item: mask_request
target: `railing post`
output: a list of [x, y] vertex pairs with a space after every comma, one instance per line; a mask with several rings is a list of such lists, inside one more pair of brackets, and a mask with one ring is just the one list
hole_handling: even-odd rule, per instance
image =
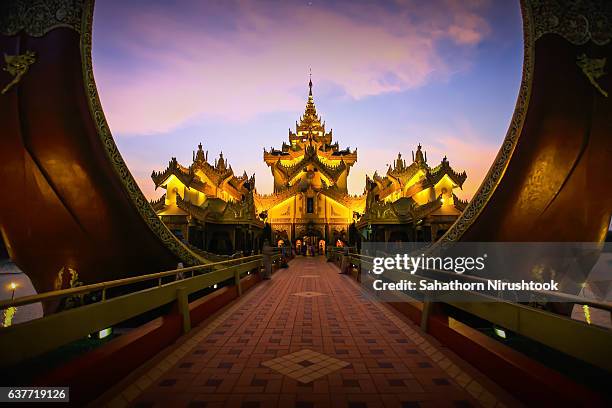
[[242, 296], [242, 292], [240, 274], [239, 269], [237, 266], [234, 272], [234, 277], [235, 285], [237, 289], [237, 292], [239, 297]]
[[343, 274], [350, 274], [349, 267], [350, 269], [350, 256], [348, 250], [348, 248], [345, 248], [341, 256], [340, 267], [340, 273]]
[[265, 281], [266, 280], [270, 279], [272, 274], [272, 263], [270, 250], [266, 251], [264, 247], [263, 256], [264, 271], [262, 277]]
[[188, 300], [187, 292], [185, 287], [179, 287], [176, 294], [177, 300], [178, 311], [182, 318], [183, 333], [189, 332], [191, 328], [190, 316]]

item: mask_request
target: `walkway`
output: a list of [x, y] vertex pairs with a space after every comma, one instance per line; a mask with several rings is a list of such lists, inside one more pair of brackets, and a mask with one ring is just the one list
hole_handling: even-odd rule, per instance
[[338, 274], [336, 267], [320, 258], [300, 258], [291, 261], [289, 269], [277, 271], [272, 280], [258, 285], [237, 302], [203, 325], [194, 329], [188, 339], [177, 345], [175, 350], [139, 377], [111, 405], [155, 406], [222, 407], [351, 407], [434, 407], [503, 406], [498, 400], [504, 393], [451, 353], [444, 349], [428, 336], [423, 336], [417, 327], [385, 306], [368, 299], [353, 279]]

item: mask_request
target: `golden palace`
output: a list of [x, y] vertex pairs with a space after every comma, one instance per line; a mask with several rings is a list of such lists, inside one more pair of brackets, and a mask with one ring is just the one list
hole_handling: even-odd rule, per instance
[[345, 244], [358, 245], [362, 240], [382, 242], [417, 241], [432, 241], [440, 237], [452, 224], [467, 204], [453, 193], [454, 189], [462, 186], [467, 176], [452, 169], [446, 157], [435, 167], [429, 167], [426, 153], [419, 144], [408, 165], [400, 153], [384, 175], [366, 176], [364, 191], [359, 195], [349, 195], [347, 185], [350, 170], [357, 160], [357, 149], [341, 148], [317, 112], [310, 79], [305, 111], [295, 125], [295, 131], [289, 129], [288, 140], [279, 148], [264, 149], [263, 158], [274, 178], [272, 194], [258, 194], [255, 188], [255, 176], [237, 176], [222, 153], [211, 164], [201, 144], [193, 154], [193, 164], [185, 167], [172, 158], [166, 170], [151, 174], [156, 187], [164, 188], [167, 192], [152, 204], [158, 215], [177, 236], [194, 247], [207, 251], [225, 254], [259, 248], [264, 236], [276, 242], [307, 243], [320, 249], [326, 245]]

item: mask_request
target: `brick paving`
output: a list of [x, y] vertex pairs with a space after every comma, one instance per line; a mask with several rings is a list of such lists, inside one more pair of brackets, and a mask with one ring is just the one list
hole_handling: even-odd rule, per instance
[[276, 407], [345, 407], [349, 408], [400, 407], [447, 407], [502, 406], [512, 400], [486, 381], [471, 369], [465, 370], [466, 364], [445, 350], [411, 323], [383, 305], [369, 299], [368, 295], [349, 277], [338, 274], [337, 268], [323, 259], [299, 257], [291, 262], [288, 269], [277, 272], [271, 281], [262, 282], [218, 316], [193, 330], [189, 339], [178, 345], [174, 351], [123, 390], [109, 406], [168, 407], [238, 407], [253, 408]]

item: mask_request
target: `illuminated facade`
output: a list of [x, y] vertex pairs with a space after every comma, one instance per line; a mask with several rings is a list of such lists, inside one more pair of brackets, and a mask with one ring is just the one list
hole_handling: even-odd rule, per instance
[[310, 81], [308, 99], [304, 113], [296, 125], [296, 131], [289, 130], [288, 143], [283, 143], [281, 149], [264, 150], [264, 160], [271, 170], [274, 180], [274, 192], [269, 195], [255, 195], [255, 202], [259, 213], [264, 214], [273, 231], [273, 236], [293, 241], [307, 236], [334, 242], [338, 239], [347, 240], [354, 213], [365, 210], [365, 195], [357, 196], [349, 196], [347, 188], [347, 179], [351, 168], [357, 160], [357, 151], [348, 149], [341, 150], [337, 142], [333, 143], [332, 131], [327, 132], [325, 126], [317, 112], [312, 93], [312, 81]]
[[264, 224], [256, 215], [254, 203], [254, 192], [255, 176], [248, 177], [246, 173], [239, 177], [235, 176], [231, 166], [227, 162], [222, 153], [212, 164], [208, 162], [208, 151], [204, 152], [201, 143], [197, 151], [193, 152], [193, 163], [188, 167], [182, 166], [175, 158], [171, 159], [167, 168], [161, 172], [152, 172], [152, 178], [156, 186], [167, 190], [159, 199], [151, 203], [157, 214], [173, 233], [185, 242], [204, 250], [222, 254], [229, 254], [239, 251], [247, 252], [259, 247], [259, 241]]
[[366, 205], [365, 212], [357, 221], [356, 226], [368, 240], [380, 242], [409, 241], [432, 241], [441, 237], [461, 213], [468, 202], [460, 199], [452, 192], [456, 188], [461, 188], [467, 177], [466, 172], [458, 173], [452, 169], [445, 156], [439, 165], [432, 167], [428, 166], [426, 153], [419, 144], [416, 151], [412, 153], [412, 162], [408, 166], [399, 153], [393, 165], [389, 167], [385, 176], [380, 176], [375, 172], [372, 178], [366, 176]]
[[461, 188], [467, 176], [465, 172], [459, 174], [453, 170], [445, 156], [438, 166], [431, 168], [427, 163], [426, 154], [419, 145], [409, 165], [399, 155], [384, 177], [374, 173], [373, 178], [367, 177], [363, 195], [348, 195], [347, 182], [350, 169], [357, 160], [357, 150], [340, 149], [338, 142], [333, 142], [332, 131], [327, 132], [325, 126], [317, 112], [312, 93], [312, 81], [310, 81], [308, 98], [304, 114], [296, 124], [296, 131], [289, 130], [288, 143], [283, 143], [280, 149], [264, 150], [264, 160], [271, 170], [274, 180], [274, 193], [266, 196], [254, 195], [257, 212], [265, 214], [276, 238], [294, 240], [309, 236], [323, 238], [329, 243], [334, 243], [339, 239], [353, 242], [364, 238], [379, 241], [429, 241], [435, 239], [448, 229], [467, 204], [452, 193], [455, 188]]
[[264, 222], [270, 226], [269, 236], [275, 241], [280, 239], [292, 242], [306, 238], [310, 242], [325, 241], [332, 245], [339, 240], [353, 243], [363, 239], [379, 241], [429, 241], [435, 239], [448, 229], [466, 205], [452, 191], [464, 184], [467, 174], [454, 172], [445, 156], [438, 166], [429, 167], [425, 153], [419, 144], [408, 166], [400, 154], [382, 178], [375, 172], [372, 178], [366, 176], [366, 185], [361, 195], [350, 195], [346, 186], [350, 170], [357, 160], [357, 150], [343, 149], [333, 140], [332, 131], [327, 131], [315, 105], [310, 80], [308, 98], [304, 113], [296, 124], [295, 132], [289, 129], [288, 140], [278, 149], [264, 150], [263, 159], [270, 169], [274, 180], [273, 193], [265, 195], [256, 193], [254, 175], [237, 177], [222, 155], [211, 165], [200, 144], [193, 154], [193, 163], [188, 167], [181, 166], [174, 157], [165, 171], [151, 174], [156, 186], [166, 189], [166, 193], [152, 204], [157, 213], [175, 234], [197, 247], [214, 252], [228, 253], [234, 250], [251, 250], [259, 245]]

